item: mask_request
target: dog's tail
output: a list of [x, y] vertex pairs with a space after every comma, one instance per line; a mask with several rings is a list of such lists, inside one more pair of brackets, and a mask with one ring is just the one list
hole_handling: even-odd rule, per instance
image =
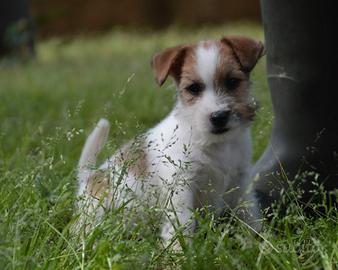
[[81, 155], [78, 166], [78, 175], [77, 173], [79, 188], [78, 195], [81, 195], [85, 189], [87, 185], [88, 180], [95, 170], [97, 156], [102, 149], [105, 144], [107, 140], [110, 126], [109, 121], [103, 118], [97, 123], [95, 128], [92, 132], [88, 137], [86, 141], [83, 149]]

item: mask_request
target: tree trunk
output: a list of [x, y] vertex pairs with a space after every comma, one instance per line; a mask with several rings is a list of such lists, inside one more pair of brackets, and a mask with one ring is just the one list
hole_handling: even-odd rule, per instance
[[25, 59], [28, 58], [34, 54], [33, 33], [32, 24], [29, 15], [29, 9], [28, 0], [2, 0], [0, 3], [0, 58], [4, 56], [12, 56], [21, 58]]
[[308, 202], [314, 199], [311, 189], [319, 189], [311, 182], [316, 181], [323, 185], [327, 192], [338, 188], [338, 91], [337, 87], [338, 65], [338, 48], [335, 42], [337, 31], [337, 21], [333, 1], [285, 0], [260, 0], [264, 26], [267, 54], [267, 73], [274, 111], [274, 117], [272, 133], [269, 144], [263, 155], [256, 164], [254, 170], [254, 176], [258, 181], [256, 189], [260, 202], [263, 208], [269, 207], [272, 202], [280, 199], [281, 189], [289, 187], [286, 179], [293, 181], [305, 191], [301, 201]]

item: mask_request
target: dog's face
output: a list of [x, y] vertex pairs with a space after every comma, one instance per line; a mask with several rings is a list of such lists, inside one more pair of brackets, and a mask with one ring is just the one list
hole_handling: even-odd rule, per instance
[[192, 128], [203, 134], [219, 136], [239, 127], [244, 125], [248, 125], [253, 119], [255, 112], [255, 105], [249, 93], [249, 77], [250, 73], [263, 53], [263, 44], [249, 38], [239, 37], [225, 37], [220, 40], [204, 41], [191, 45], [183, 45], [168, 49], [154, 56], [152, 64], [157, 82], [162, 85], [169, 74], [173, 77], [177, 85], [178, 93], [177, 117], [182, 119], [191, 123]]

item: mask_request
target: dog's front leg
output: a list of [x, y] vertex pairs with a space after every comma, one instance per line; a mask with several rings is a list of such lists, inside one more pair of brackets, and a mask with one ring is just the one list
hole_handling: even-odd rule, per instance
[[251, 193], [247, 193], [243, 194], [241, 202], [245, 204], [245, 206], [240, 206], [237, 212], [238, 217], [246, 223], [253, 231], [254, 232], [258, 232], [261, 230], [262, 226], [262, 217], [259, 206], [258, 207], [258, 202], [253, 192], [249, 192]]
[[178, 186], [173, 190], [171, 191], [168, 197], [166, 210], [165, 211], [166, 215], [165, 220], [163, 224], [161, 232], [161, 236], [164, 241], [166, 246], [173, 244], [174, 249], [180, 249], [183, 243], [181, 241], [185, 241], [193, 232], [195, 228], [195, 222], [192, 217], [193, 201], [193, 192], [189, 186]]

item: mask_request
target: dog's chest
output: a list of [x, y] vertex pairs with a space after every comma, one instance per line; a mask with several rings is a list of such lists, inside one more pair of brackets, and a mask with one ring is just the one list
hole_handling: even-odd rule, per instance
[[245, 138], [239, 139], [235, 138], [237, 139], [220, 145], [212, 145], [202, 151], [201, 151], [199, 160], [196, 163], [196, 174], [198, 181], [205, 182], [204, 177], [208, 178], [219, 185], [223, 185], [225, 189], [234, 181], [238, 181], [241, 176], [245, 173], [250, 165], [250, 160], [251, 150], [248, 143]]
[[235, 131], [220, 142], [202, 145], [197, 143], [189, 133], [189, 129], [185, 130], [176, 127], [176, 123], [167, 119], [150, 132], [147, 140], [147, 144], [157, 146], [149, 148], [150, 171], [154, 172], [152, 182], [162, 185], [162, 182], [173, 182], [177, 181], [177, 176], [188, 182], [198, 195], [200, 200], [209, 203], [218, 205], [223, 199], [222, 197], [227, 190], [243, 185], [244, 179], [250, 166], [251, 160], [251, 142], [249, 129], [243, 129]]
[[222, 146], [211, 146], [200, 154], [200, 159], [193, 163], [196, 165], [192, 167], [192, 186], [194, 187], [195, 199], [195, 203], [196, 207], [200, 207], [208, 205], [219, 215], [226, 205], [234, 205], [246, 181], [247, 174], [250, 164], [250, 156], [251, 150], [247, 148], [246, 143], [232, 142]]
[[250, 165], [251, 155], [250, 133], [245, 131], [222, 143], [213, 144], [205, 146], [195, 145], [192, 141], [187, 142], [181, 138], [173, 139], [174, 143], [167, 143], [162, 146], [163, 151], [151, 154], [156, 161], [155, 163], [161, 178], [169, 178], [178, 172], [183, 173], [188, 180], [199, 185], [212, 185], [213, 187], [223, 191], [235, 181], [240, 182], [239, 179], [247, 170]]

